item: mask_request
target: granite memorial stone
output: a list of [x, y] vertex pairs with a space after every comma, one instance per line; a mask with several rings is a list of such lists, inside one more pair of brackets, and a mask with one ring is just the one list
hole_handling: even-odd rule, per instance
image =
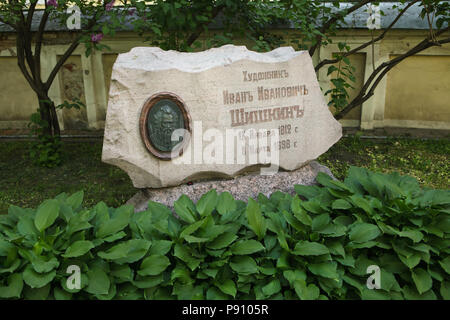
[[106, 120], [102, 160], [119, 167], [128, 173], [135, 188], [160, 188], [180, 185], [188, 181], [233, 178], [246, 172], [260, 170], [264, 174], [296, 170], [309, 163], [327, 150], [341, 138], [342, 127], [333, 117], [328, 108], [318, 83], [311, 58], [307, 51], [296, 51], [290, 47], [282, 47], [266, 53], [252, 52], [241, 46], [228, 45], [196, 53], [184, 53], [149, 47], [139, 47], [119, 55], [113, 67]]

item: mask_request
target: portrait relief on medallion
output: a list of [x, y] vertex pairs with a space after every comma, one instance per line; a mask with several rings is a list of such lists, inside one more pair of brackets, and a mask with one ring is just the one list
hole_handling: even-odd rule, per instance
[[[156, 157], [165, 160], [169, 160], [182, 154], [183, 148], [189, 141], [187, 132], [190, 132], [190, 118], [184, 102], [175, 94], [166, 92], [162, 92], [154, 95], [147, 100], [142, 109], [140, 120], [140, 125], [141, 137], [148, 151]], [[184, 129], [185, 131], [177, 130]]]

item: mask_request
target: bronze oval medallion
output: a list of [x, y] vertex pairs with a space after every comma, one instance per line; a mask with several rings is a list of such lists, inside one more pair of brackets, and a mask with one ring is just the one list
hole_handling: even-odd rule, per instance
[[[163, 160], [168, 160], [182, 155], [184, 149], [188, 144], [191, 131], [191, 119], [184, 103], [177, 95], [167, 92], [161, 92], [152, 96], [146, 101], [141, 112], [140, 121], [140, 130], [143, 141], [148, 151], [156, 157]], [[172, 134], [177, 129], [185, 129], [184, 134], [181, 134], [177, 141], [172, 141]]]

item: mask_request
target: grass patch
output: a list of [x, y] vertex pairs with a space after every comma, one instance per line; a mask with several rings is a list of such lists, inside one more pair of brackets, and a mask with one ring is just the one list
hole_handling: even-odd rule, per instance
[[[127, 174], [118, 168], [101, 162], [102, 140], [85, 142], [63, 142], [64, 160], [62, 165], [52, 169], [37, 167], [32, 164], [28, 154], [29, 142], [21, 141], [0, 141], [0, 213], [5, 213], [10, 204], [26, 207], [35, 207], [45, 199], [53, 197], [62, 192], [70, 194], [81, 189], [85, 191], [85, 206], [90, 206], [104, 200], [109, 206], [119, 206], [132, 197], [137, 190], [133, 186]], [[319, 158], [319, 162], [329, 167], [337, 178], [342, 179], [345, 175], [350, 165], [365, 167], [373, 171], [386, 172], [397, 171], [417, 178], [423, 187], [428, 187], [442, 189], [448, 189], [450, 184], [450, 139], [432, 140], [404, 139], [399, 138], [382, 140], [370, 140], [354, 137], [342, 139], [327, 152]]]
[[396, 171], [403, 175], [408, 175], [416, 178], [423, 187], [439, 189], [448, 189], [450, 185], [450, 163], [449, 159], [450, 151], [450, 139], [428, 140], [399, 138], [377, 139], [361, 139], [356, 136], [348, 138], [343, 138], [329, 150], [318, 158], [319, 162], [329, 167], [338, 180], [344, 178], [350, 165], [368, 168], [372, 171], [387, 173]]
[[45, 199], [53, 197], [63, 192], [70, 194], [81, 189], [85, 191], [85, 198], [84, 205], [90, 206], [104, 200], [109, 206], [117, 206], [122, 204], [135, 194], [137, 190], [132, 185], [131, 181], [126, 173], [118, 168], [101, 162], [102, 140], [85, 142], [73, 142], [63, 141], [63, 164], [55, 168], [44, 168], [33, 165], [28, 153], [30, 143], [22, 141], [0, 141], [0, 213], [4, 213], [10, 204], [26, 207], [35, 207]]

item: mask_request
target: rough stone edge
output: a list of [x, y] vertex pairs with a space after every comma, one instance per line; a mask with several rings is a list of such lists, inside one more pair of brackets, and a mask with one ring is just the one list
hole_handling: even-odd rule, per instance
[[[279, 172], [272, 176], [263, 176], [253, 172], [238, 176], [232, 179], [218, 179], [195, 182], [191, 185], [184, 184], [178, 186], [152, 189], [150, 188], [141, 189], [131, 198], [125, 203], [134, 206], [134, 211], [139, 212], [147, 209], [148, 201], [152, 200], [163, 204], [173, 210], [173, 202], [179, 198], [182, 194], [186, 194], [195, 204], [205, 192], [214, 188], [220, 192], [227, 191], [231, 193], [235, 199], [246, 201], [249, 197], [256, 198], [259, 193], [263, 193], [267, 196], [276, 191], [289, 192], [287, 193], [294, 194], [294, 184], [313, 185], [317, 185], [316, 177], [319, 172], [323, 172], [336, 180], [329, 168], [320, 164], [316, 161], [311, 161], [300, 168], [293, 171], [287, 171]], [[254, 186], [253, 179], [260, 180], [264, 186], [263, 180], [280, 181], [270, 190], [261, 190]], [[287, 187], [282, 186], [286, 181], [290, 181]], [[249, 186], [253, 186], [253, 190], [249, 190]], [[247, 188], [242, 189], [242, 186], [247, 186]]]
[[[242, 61], [250, 61], [270, 64], [290, 61], [298, 56], [308, 54], [308, 51], [297, 51], [291, 46], [285, 46], [276, 48], [268, 52], [257, 52], [250, 50], [245, 46], [240, 46], [228, 44], [219, 47], [197, 52], [181, 52], [174, 50], [164, 50], [158, 47], [134, 47], [130, 51], [119, 54], [113, 66], [113, 73], [111, 78], [114, 79], [116, 70], [131, 70], [136, 69], [151, 72], [159, 72], [171, 70], [176, 70], [188, 73], [201, 73], [219, 67], [227, 66]], [[152, 56], [152, 60], [147, 58]]]

